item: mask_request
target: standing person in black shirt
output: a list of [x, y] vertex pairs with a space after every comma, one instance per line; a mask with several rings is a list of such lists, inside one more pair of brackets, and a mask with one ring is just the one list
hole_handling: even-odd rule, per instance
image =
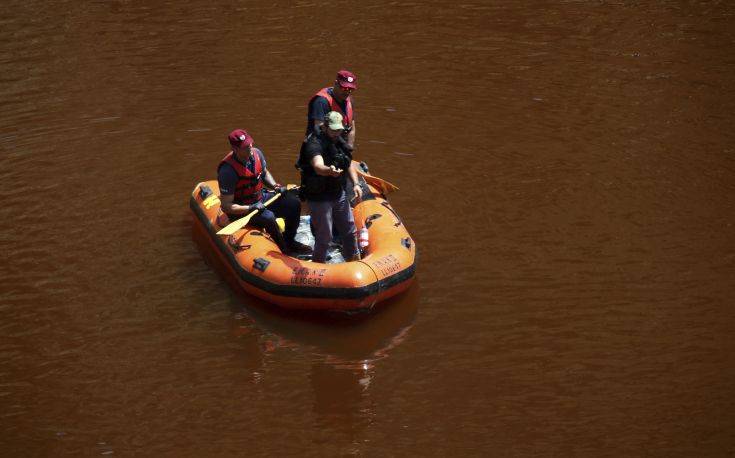
[[[353, 183], [358, 183], [356, 171], [351, 166], [351, 149], [342, 137], [344, 126], [341, 114], [331, 110], [324, 118], [319, 130], [308, 135], [302, 144], [297, 165], [301, 169], [302, 183], [302, 193], [309, 205], [315, 240], [313, 262], [325, 262], [327, 249], [332, 236], [332, 229], [334, 225], [341, 236], [344, 258], [348, 261], [359, 259], [354, 218], [345, 190], [345, 180], [349, 176]], [[355, 197], [362, 198], [362, 188], [358, 185], [354, 185], [353, 190]]]

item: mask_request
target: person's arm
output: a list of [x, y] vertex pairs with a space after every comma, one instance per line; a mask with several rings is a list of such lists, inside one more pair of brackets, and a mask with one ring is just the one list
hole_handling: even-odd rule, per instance
[[356, 124], [354, 120], [353, 120], [351, 124], [351, 129], [348, 134], [347, 139], [347, 144], [349, 147], [354, 149], [355, 135], [356, 137], [355, 131], [356, 133]]
[[313, 123], [314, 132], [320, 132], [321, 127], [324, 123], [323, 119], [330, 110], [329, 104], [325, 98], [319, 96], [314, 98], [311, 104], [310, 103], [308, 118], [309, 116], [309, 121]]
[[261, 179], [266, 188], [273, 190], [277, 192], [281, 192], [281, 186], [277, 183], [267, 167], [267, 163], [263, 152], [259, 149], [255, 152], [259, 155], [262, 166], [264, 170]]
[[220, 197], [221, 207], [224, 212], [233, 215], [243, 215], [247, 214], [256, 209], [254, 204], [250, 206], [246, 205], [235, 204], [233, 203], [234, 197], [233, 193], [228, 195], [221, 195]]
[[321, 155], [316, 155], [312, 157], [310, 164], [316, 173], [317, 174], [323, 176], [329, 176], [336, 177], [340, 175], [343, 171], [341, 169], [337, 169], [334, 165], [326, 166]]
[[262, 179], [265, 186], [270, 189], [275, 190], [278, 186], [277, 182], [274, 179], [272, 175], [268, 169], [267, 168], [264, 172], [263, 178]]
[[261, 179], [266, 188], [275, 189], [276, 182], [275, 181], [267, 166], [267, 162], [264, 153], [259, 149], [255, 149], [254, 153], [258, 155], [263, 171]]
[[359, 179], [358, 175], [356, 171], [357, 163], [353, 161], [348, 169], [349, 176], [352, 181], [355, 198], [359, 198], [361, 199], [363, 195], [363, 191], [361, 186], [359, 183]]

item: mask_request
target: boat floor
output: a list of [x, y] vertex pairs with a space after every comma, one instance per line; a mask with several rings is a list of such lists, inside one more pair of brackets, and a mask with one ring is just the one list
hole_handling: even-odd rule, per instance
[[[308, 245], [313, 249], [315, 241], [310, 228], [310, 216], [302, 216], [300, 218], [299, 226], [295, 237], [296, 241]], [[327, 252], [326, 264], [333, 264], [345, 262], [341, 250], [341, 241], [340, 244], [331, 243]], [[303, 255], [293, 256], [303, 260], [311, 260], [311, 254]]]

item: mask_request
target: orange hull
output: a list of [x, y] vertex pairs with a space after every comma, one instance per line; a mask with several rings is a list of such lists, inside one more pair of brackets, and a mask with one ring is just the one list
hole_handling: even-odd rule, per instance
[[353, 208], [358, 232], [363, 226], [368, 228], [370, 243], [362, 260], [335, 264], [323, 264], [298, 259], [284, 254], [263, 230], [247, 226], [229, 237], [215, 234], [221, 227], [217, 221], [220, 205], [217, 181], [207, 181], [197, 185], [192, 192], [190, 203], [193, 219], [193, 237], [207, 256], [223, 269], [227, 279], [233, 286], [261, 299], [288, 309], [341, 310], [370, 309], [377, 303], [404, 291], [412, 284], [415, 271], [416, 246], [402, 222], [378, 189], [366, 184], [371, 192]]

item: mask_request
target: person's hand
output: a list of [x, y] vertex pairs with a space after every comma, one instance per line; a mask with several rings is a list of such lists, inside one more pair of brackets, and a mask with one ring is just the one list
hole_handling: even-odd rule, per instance
[[354, 195], [356, 197], [352, 198], [362, 199], [363, 193], [362, 185], [361, 187], [359, 184], [355, 184], [353, 187]]
[[329, 168], [329, 175], [335, 177], [339, 176], [342, 172], [342, 169], [339, 169], [334, 166], [335, 165], [330, 165]]
[[252, 203], [249, 207], [249, 212], [256, 211], [259, 213], [263, 212], [265, 209], [265, 207], [262, 202], [257, 202], [253, 204]]
[[282, 195], [286, 194], [288, 188], [279, 184], [275, 184], [274, 189], [274, 191], [278, 194]]

